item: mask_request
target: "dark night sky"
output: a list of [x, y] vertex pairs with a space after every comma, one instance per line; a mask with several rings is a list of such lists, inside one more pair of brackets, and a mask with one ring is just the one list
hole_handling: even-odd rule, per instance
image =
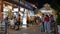
[[25, 0], [31, 3], [36, 4], [39, 8], [43, 6], [42, 5], [46, 3], [50, 3], [50, 1], [46, 2], [48, 1], [44, 0], [46, 1], [42, 0], [34, 0], [36, 1], [30, 0]]
[[41, 8], [45, 3], [49, 3], [54, 9], [59, 9], [60, 5], [60, 4], [59, 0], [26, 0], [26, 1], [34, 4], [39, 8]]

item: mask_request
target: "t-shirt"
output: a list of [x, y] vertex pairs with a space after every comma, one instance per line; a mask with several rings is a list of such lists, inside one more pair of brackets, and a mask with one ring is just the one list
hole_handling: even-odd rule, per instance
[[47, 22], [49, 22], [49, 17], [45, 17], [44, 21], [45, 20]]
[[44, 17], [43, 18], [42, 16], [41, 21], [44, 22]]
[[20, 15], [18, 18], [18, 21], [20, 21]]
[[13, 26], [14, 24], [14, 20], [10, 20], [10, 25]]

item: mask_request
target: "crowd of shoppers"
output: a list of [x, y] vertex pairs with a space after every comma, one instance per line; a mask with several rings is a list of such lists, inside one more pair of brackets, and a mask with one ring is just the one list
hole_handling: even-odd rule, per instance
[[5, 31], [8, 27], [11, 29], [19, 30], [20, 29], [21, 17], [19, 14], [17, 19], [16, 16], [12, 16], [12, 18], [8, 18], [8, 16], [4, 19], [5, 23], [6, 25], [7, 23]]
[[51, 15], [46, 15], [42, 14], [40, 26], [40, 31], [48, 32], [49, 33], [53, 31], [54, 27], [54, 23], [55, 23], [53, 15], [49, 14]]

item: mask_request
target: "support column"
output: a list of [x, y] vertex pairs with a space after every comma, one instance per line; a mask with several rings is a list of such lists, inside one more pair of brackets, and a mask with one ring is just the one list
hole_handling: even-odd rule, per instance
[[27, 15], [25, 11], [25, 5], [24, 3], [24, 8], [23, 19], [23, 23], [22, 27], [27, 28]]
[[3, 0], [0, 0], [0, 22], [3, 18], [3, 13], [2, 15], [3, 9]]

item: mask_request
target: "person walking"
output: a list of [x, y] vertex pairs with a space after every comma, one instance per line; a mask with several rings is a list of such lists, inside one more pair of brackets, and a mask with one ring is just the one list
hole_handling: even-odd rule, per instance
[[14, 19], [12, 17], [10, 20], [10, 28], [14, 27], [15, 26], [14, 21]]
[[8, 22], [8, 18], [7, 16], [4, 20], [5, 24], [4, 34], [7, 34], [7, 28]]
[[44, 23], [45, 32], [50, 33], [50, 20], [48, 15], [46, 15], [46, 17], [44, 19], [45, 22]]
[[20, 22], [20, 15], [19, 15], [16, 23], [15, 24], [17, 27], [16, 31], [17, 30], [19, 30]]
[[43, 26], [41, 18], [39, 18], [38, 23], [39, 21], [40, 31], [41, 32], [43, 32]]
[[44, 28], [44, 15], [43, 13], [41, 18], [43, 29], [43, 33], [45, 31]]
[[54, 30], [54, 23], [55, 23], [53, 15], [51, 15], [50, 18], [50, 22], [51, 32], [55, 31]]

